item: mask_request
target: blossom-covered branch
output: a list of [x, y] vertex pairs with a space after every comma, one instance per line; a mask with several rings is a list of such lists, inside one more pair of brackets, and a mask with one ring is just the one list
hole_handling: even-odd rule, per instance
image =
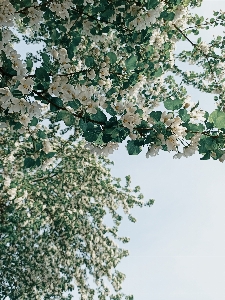
[[[49, 119], [53, 127], [63, 121], [68, 130], [76, 127], [77, 133], [87, 141], [87, 147], [99, 154], [110, 154], [126, 139], [128, 154], [139, 154], [145, 144], [149, 147], [151, 155], [155, 155], [161, 150], [175, 152], [175, 157], [187, 156], [199, 151], [203, 155], [203, 159], [214, 158], [224, 161], [224, 138], [225, 116], [223, 111], [224, 103], [224, 92], [223, 53], [215, 54], [214, 47], [222, 47], [217, 41], [207, 44], [199, 38], [195, 43], [188, 37], [189, 32], [185, 28], [204, 24], [204, 19], [191, 15], [189, 7], [199, 6], [201, 1], [189, 0], [178, 4], [174, 1], [96, 1], [92, 0], [76, 1], [28, 1], [27, 3], [4, 0], [0, 9], [2, 30], [0, 46], [1, 50], [1, 60], [0, 71], [2, 75], [0, 91], [2, 96], [0, 101], [1, 111], [1, 126], [12, 126], [19, 134], [26, 133], [29, 140], [29, 126], [38, 126], [42, 119], [43, 111], [48, 111]], [[191, 101], [185, 87], [187, 83], [208, 93], [218, 94], [217, 108], [211, 115], [196, 106], [197, 101]], [[20, 55], [15, 49], [14, 45], [19, 39], [15, 32], [18, 31], [25, 42], [34, 44], [43, 41], [43, 49], [35, 54], [28, 53], [25, 60], [21, 59]], [[179, 69], [176, 63], [177, 58], [192, 64], [201, 65], [203, 70], [200, 74], [195, 72], [188, 73]], [[179, 54], [175, 53], [176, 43], [183, 39], [189, 41], [194, 47], [193, 51], [183, 51]], [[216, 26], [224, 23], [223, 13], [215, 13], [214, 21], [205, 23]], [[176, 79], [171, 74], [181, 77], [180, 85], [176, 84]], [[165, 109], [156, 110], [161, 103]], [[199, 141], [193, 144], [191, 139]], [[180, 144], [192, 145], [184, 147]], [[215, 134], [219, 137], [215, 140]]]

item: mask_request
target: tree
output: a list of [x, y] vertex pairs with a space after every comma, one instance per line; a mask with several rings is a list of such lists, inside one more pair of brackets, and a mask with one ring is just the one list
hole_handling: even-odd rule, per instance
[[[120, 238], [117, 233], [122, 217], [117, 211], [120, 206], [134, 223], [135, 219], [129, 214], [129, 210], [135, 205], [143, 206], [142, 196], [139, 192], [139, 187], [130, 188], [130, 179], [128, 175], [124, 188], [120, 183], [120, 179], [111, 177], [108, 167], [109, 161], [103, 157], [98, 159], [85, 148], [83, 143], [73, 143], [58, 137], [53, 140], [55, 155], [51, 158], [53, 152], [48, 152], [45, 164], [41, 168], [24, 166], [24, 152], [30, 148], [30, 144], [25, 142], [18, 142], [9, 130], [3, 129], [1, 133], [1, 154], [0, 209], [1, 213], [0, 234], [0, 253], [1, 257], [0, 272], [0, 293], [1, 299], [55, 299], [72, 299], [70, 292], [77, 286], [82, 299], [93, 299], [95, 293], [99, 299], [106, 299], [107, 294], [112, 299], [121, 299], [123, 294], [119, 292], [125, 275], [118, 271], [116, 267], [122, 258], [128, 255], [128, 251], [123, 249], [116, 244], [117, 239], [125, 244], [130, 238]], [[107, 227], [103, 221], [108, 211], [113, 220], [115, 226]], [[106, 277], [116, 291], [114, 295], [108, 287]], [[91, 277], [98, 286], [90, 286]], [[153, 200], [149, 200], [148, 206], [152, 204]], [[33, 162], [27, 159], [26, 164]], [[68, 292], [67, 297], [64, 292]]]
[[[1, 90], [1, 122], [11, 126], [18, 132], [29, 132], [28, 127], [37, 125], [42, 114], [42, 109], [50, 110], [49, 119], [51, 123], [63, 121], [68, 129], [76, 128], [81, 136], [89, 143], [88, 148], [98, 153], [111, 153], [123, 141], [127, 139], [127, 149], [129, 154], [138, 154], [146, 144], [149, 149], [147, 156], [157, 154], [159, 150], [176, 152], [175, 157], [189, 156], [197, 151], [203, 155], [202, 160], [210, 158], [224, 160], [224, 129], [225, 125], [224, 100], [224, 38], [219, 36], [207, 44], [199, 38], [193, 42], [189, 36], [191, 34], [199, 35], [199, 29], [206, 30], [213, 26], [225, 25], [225, 16], [223, 12], [214, 12], [214, 17], [209, 20], [197, 15], [192, 15], [189, 8], [201, 5], [201, 0], [106, 1], [83, 0], [75, 1], [13, 1], [3, 0], [1, 6]], [[198, 103], [190, 101], [184, 84], [189, 84], [202, 91], [216, 95], [217, 109], [210, 114], [198, 108]], [[13, 47], [20, 39], [33, 44], [43, 43], [43, 49], [36, 54], [28, 53], [24, 62]], [[177, 59], [200, 66], [199, 71], [185, 72], [176, 65]], [[182, 40], [187, 40], [194, 49], [175, 54], [175, 44]], [[164, 109], [157, 111], [157, 106], [162, 102]]]
[[[106, 274], [117, 292], [123, 277], [120, 273], [111, 277], [109, 271], [126, 253], [115, 246], [107, 235], [110, 231], [115, 238], [120, 219], [115, 210], [120, 202], [124, 202], [125, 208], [141, 202], [131, 194], [128, 185], [123, 188], [114, 182], [102, 165], [104, 159], [91, 156], [87, 149], [100, 155], [112, 153], [125, 139], [129, 155], [140, 154], [144, 145], [148, 146], [147, 157], [157, 155], [159, 150], [174, 151], [177, 158], [190, 156], [197, 151], [203, 155], [201, 159], [225, 159], [224, 64], [224, 37], [218, 36], [207, 45], [200, 37], [200, 30], [207, 30], [213, 26], [225, 26], [225, 13], [216, 11], [211, 19], [192, 14], [190, 9], [201, 5], [202, 0], [149, 0], [131, 1], [105, 0], [101, 1], [89, 0], [41, 0], [37, 1], [29, 0], [16, 1], [2, 0], [0, 6], [0, 80], [1, 174], [1, 249], [4, 259], [1, 268], [1, 294], [5, 297], [30, 299], [38, 295], [47, 299], [62, 297], [62, 292], [70, 290], [73, 273], [83, 299], [92, 299], [93, 290], [87, 286], [86, 275], [91, 274], [95, 280], [100, 280], [99, 299], [105, 299], [107, 292], [101, 280]], [[198, 90], [215, 95], [217, 109], [211, 113], [201, 110], [198, 103], [191, 101], [185, 85], [191, 85]], [[44, 48], [36, 53], [27, 53], [23, 61], [15, 46], [22, 40], [33, 45], [42, 44]], [[100, 223], [106, 212], [107, 206], [116, 222], [115, 228], [109, 230]], [[192, 47], [191, 51], [175, 52], [176, 43], [183, 40], [188, 41]], [[199, 71], [185, 72], [177, 64], [177, 60], [196, 65]], [[77, 202], [76, 195], [83, 192], [79, 188], [80, 174], [86, 181], [81, 208]], [[44, 248], [46, 263], [29, 256], [31, 251], [40, 256]], [[99, 252], [104, 253], [105, 265], [99, 260]], [[108, 195], [111, 190], [112, 196], [104, 203], [103, 195]], [[12, 275], [9, 266], [15, 266], [16, 273]], [[120, 299], [123, 295], [117, 294], [111, 298]], [[79, 264], [75, 267], [71, 267], [75, 259]], [[72, 178], [77, 185], [68, 184]], [[45, 281], [53, 284], [46, 288]], [[89, 236], [97, 237], [93, 243]], [[87, 144], [80, 144], [82, 138]]]

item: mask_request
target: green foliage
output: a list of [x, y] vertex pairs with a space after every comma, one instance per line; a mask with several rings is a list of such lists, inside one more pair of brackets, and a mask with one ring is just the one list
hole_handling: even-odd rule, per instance
[[214, 123], [214, 124], [218, 129], [225, 128], [225, 113], [222, 111], [216, 110], [212, 112], [209, 117], [209, 122]]
[[36, 126], [38, 123], [38, 119], [35, 117], [33, 117], [30, 123], [30, 126]]
[[92, 115], [91, 116], [91, 120], [93, 120], [97, 122], [105, 123], [107, 120], [107, 118], [105, 114], [99, 109], [98, 109], [96, 114]]
[[83, 135], [88, 142], [92, 142], [96, 141], [101, 132], [101, 128], [98, 126], [97, 126], [90, 122], [86, 123], [84, 123], [83, 128], [82, 128], [84, 132]]
[[163, 11], [160, 16], [165, 20], [169, 21], [173, 21], [174, 17], [175, 17], [175, 13], [173, 12]]
[[85, 58], [85, 63], [87, 67], [92, 67], [94, 65], [94, 61], [93, 57], [89, 57], [91, 56]]
[[[112, 177], [107, 168], [110, 161], [92, 155], [85, 148], [83, 143], [76, 143], [56, 137], [52, 141], [55, 147], [55, 151], [42, 156], [42, 161], [27, 157], [24, 161], [23, 152], [29, 150], [30, 146], [24, 135], [24, 142], [16, 146], [16, 134], [11, 134], [9, 130], [5, 129], [0, 133], [4, 146], [0, 147], [0, 164], [6, 172], [0, 177], [1, 219], [0, 228], [1, 238], [0, 251], [1, 255], [0, 284], [0, 295], [2, 299], [6, 297], [13, 299], [21, 298], [26, 299], [45, 298], [72, 299], [72, 292], [75, 286], [75, 282], [81, 296], [88, 296], [91, 300], [95, 294], [98, 298], [105, 294], [105, 285], [106, 277], [109, 271], [113, 274], [110, 280], [115, 291], [110, 291], [110, 298], [120, 299], [129, 297], [119, 292], [124, 275], [117, 270], [117, 264], [122, 258], [127, 256], [127, 251], [117, 246], [115, 243], [118, 239], [124, 243], [129, 242], [128, 238], [120, 238], [117, 233], [122, 216], [117, 209], [122, 208], [130, 221], [135, 222], [134, 217], [127, 211], [137, 205], [143, 207], [142, 195], [137, 187], [132, 191], [130, 187], [131, 181], [127, 175], [125, 187], [120, 184], [121, 179]], [[108, 210], [114, 226], [107, 227], [103, 220]], [[90, 287], [87, 273], [99, 285], [95, 288]], [[12, 149], [17, 159], [13, 163], [9, 163], [8, 158]], [[63, 293], [68, 293], [68, 297], [64, 298]], [[55, 158], [50, 165], [48, 161]], [[45, 131], [42, 126], [40, 132]], [[98, 258], [104, 256], [104, 260]], [[89, 258], [83, 260], [83, 256]]]
[[127, 59], [126, 58], [125, 64], [128, 72], [134, 69], [135, 69], [137, 62], [137, 56], [133, 55], [131, 56]]
[[162, 113], [161, 111], [154, 111], [150, 113], [150, 116], [156, 121], [160, 121]]
[[65, 125], [68, 126], [74, 125], [75, 121], [75, 117], [70, 112], [63, 110], [65, 111], [60, 110], [57, 114], [56, 119], [56, 121], [62, 121], [60, 120], [64, 121]]
[[154, 9], [159, 3], [159, 1], [157, 0], [148, 0], [147, 3], [147, 9]]
[[180, 109], [179, 111], [179, 115], [182, 121], [185, 122], [189, 122], [190, 120], [190, 115], [189, 115], [187, 110], [185, 109]]
[[36, 163], [35, 160], [30, 157], [26, 157], [28, 158], [25, 158], [24, 163], [24, 167], [26, 168], [30, 168], [34, 166], [35, 166]]
[[107, 55], [110, 59], [110, 63], [113, 64], [115, 64], [117, 60], [117, 56], [116, 55], [114, 52], [109, 52], [108, 54], [107, 52]]
[[72, 101], [68, 101], [68, 105], [74, 109], [75, 110], [77, 110], [80, 106], [80, 102], [78, 100], [74, 100]]
[[31, 59], [27, 59], [26, 61], [27, 67], [28, 72], [31, 72], [33, 65], [33, 61]]
[[164, 103], [165, 108], [169, 110], [177, 110], [181, 108], [183, 104], [183, 101], [178, 99], [173, 100], [169, 99], [170, 100], [166, 100]]
[[134, 141], [132, 140], [133, 141], [129, 141], [127, 142], [127, 146], [128, 154], [131, 155], [136, 155], [140, 153], [142, 151], [139, 141], [135, 140]]
[[40, 80], [40, 81], [49, 82], [50, 82], [50, 79], [48, 73], [44, 67], [38, 67], [40, 68], [36, 68], [35, 72], [36, 78]]

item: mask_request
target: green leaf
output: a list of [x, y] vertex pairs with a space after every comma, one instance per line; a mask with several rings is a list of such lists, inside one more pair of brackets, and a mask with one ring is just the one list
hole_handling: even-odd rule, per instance
[[61, 107], [62, 109], [63, 104], [62, 100], [60, 98], [56, 97], [52, 97], [50, 101], [51, 101], [50, 106], [50, 110], [53, 112], [58, 111]]
[[35, 117], [33, 117], [30, 123], [29, 122], [30, 126], [36, 126], [38, 123], [38, 119]]
[[96, 140], [95, 139], [95, 144], [102, 145], [104, 144], [103, 139], [103, 133], [101, 132], [98, 136]]
[[55, 112], [59, 110], [59, 108], [58, 108], [54, 105], [51, 103], [50, 104], [50, 110], [51, 112]]
[[90, 122], [87, 123], [84, 133], [83, 134], [84, 138], [85, 136], [86, 141], [91, 142], [93, 142], [97, 140], [99, 135], [100, 135], [101, 131], [101, 128], [98, 126], [94, 126], [94, 124]]
[[72, 42], [73, 46], [75, 47], [79, 45], [81, 41], [81, 37], [78, 33], [73, 37]]
[[161, 111], [153, 111], [150, 113], [150, 117], [157, 121], [157, 122], [160, 121], [162, 113]]
[[204, 115], [205, 119], [206, 119], [205, 122], [207, 121], [209, 117], [209, 113], [206, 111]]
[[79, 101], [80, 100], [74, 100], [72, 101], [68, 101], [68, 106], [69, 106], [75, 110], [77, 110], [81, 105]]
[[42, 142], [34, 142], [35, 146], [35, 151], [38, 151], [42, 149], [43, 147], [43, 146]]
[[175, 13], [173, 12], [169, 12], [165, 10], [165, 11], [162, 12], [160, 16], [160, 17], [164, 19], [164, 20], [171, 21], [174, 19], [175, 15]]
[[46, 137], [46, 133], [44, 131], [40, 130], [38, 130], [37, 135], [39, 138], [45, 139]]
[[186, 7], [190, 4], [191, 0], [183, 0], [182, 4], [184, 4], [182, 5]]
[[179, 115], [182, 121], [184, 122], [188, 122], [190, 119], [190, 115], [188, 114], [186, 109], [180, 109], [179, 111]]
[[56, 123], [58, 121], [62, 121], [64, 116], [65, 113], [66, 115], [66, 111], [62, 110], [61, 110], [57, 113], [56, 118]]
[[225, 113], [221, 111], [217, 110], [216, 110], [212, 112], [209, 117], [209, 122], [214, 123], [214, 124], [218, 129], [225, 128]]
[[111, 129], [107, 129], [105, 130], [104, 131], [102, 137], [102, 141], [105, 143], [107, 143], [111, 141], [112, 141], [113, 138], [111, 134], [112, 134], [113, 131]]
[[209, 151], [214, 151], [218, 149], [218, 146], [216, 140], [210, 137], [206, 137], [204, 136], [200, 139], [199, 144], [199, 153], [207, 153]]
[[80, 44], [81, 40], [81, 35], [80, 37], [79, 33], [75, 32], [74, 36], [72, 37], [71, 42], [70, 41], [67, 51], [68, 49], [68, 55], [69, 59], [72, 59], [74, 56], [76, 47]]
[[[149, 45], [148, 47], [147, 45], [146, 52], [147, 57], [151, 57], [154, 52], [154, 47], [151, 45]], [[148, 63], [150, 63], [149, 61]]]
[[213, 129], [214, 128], [214, 124], [209, 122], [204, 123], [206, 124], [206, 128], [209, 129]]
[[137, 62], [137, 56], [133, 55], [132, 56], [127, 59], [126, 58], [125, 65], [127, 69], [127, 71], [131, 71], [131, 70], [135, 69]]
[[123, 84], [123, 89], [127, 89], [130, 85], [128, 81], [124, 81]]
[[49, 56], [45, 53], [41, 53], [42, 58], [44, 62], [44, 63], [48, 64], [50, 60]]
[[201, 158], [199, 159], [201, 160], [209, 160], [210, 158], [210, 151], [209, 151]]
[[99, 122], [105, 123], [107, 120], [107, 118], [105, 114], [98, 108], [97, 111], [97, 113], [93, 115], [90, 116], [91, 120], [93, 120]]
[[114, 10], [109, 9], [105, 11], [101, 14], [101, 17], [105, 17], [104, 18], [108, 19], [114, 14]]
[[75, 121], [75, 119], [73, 115], [70, 112], [62, 110], [58, 112], [56, 117], [56, 121], [60, 121], [60, 120], [64, 121], [65, 125], [68, 126], [74, 125]]
[[82, 119], [79, 120], [79, 125], [82, 131], [85, 131], [87, 127], [87, 123]]
[[169, 99], [170, 100], [166, 100], [164, 103], [165, 108], [169, 110], [177, 110], [182, 107], [183, 104], [183, 100], [176, 99], [174, 100]]
[[50, 33], [52, 41], [55, 42], [57, 42], [60, 38], [60, 33], [57, 33], [59, 32], [55, 29], [52, 29]]
[[108, 128], [116, 127], [120, 124], [119, 123], [116, 117], [114, 117], [116, 116], [112, 117], [106, 122], [105, 127]]
[[117, 59], [117, 57], [115, 53], [111, 52], [110, 52], [108, 53], [107, 54], [107, 55], [110, 59], [110, 63], [112, 64], [116, 63]]
[[35, 166], [36, 162], [35, 160], [30, 157], [26, 157], [24, 161], [24, 166], [25, 168], [29, 168]]
[[41, 161], [40, 157], [36, 159], [36, 165], [39, 167], [41, 165]]
[[96, 28], [94, 27], [93, 26], [90, 30], [90, 32], [92, 35], [96, 35], [98, 33]]
[[148, 10], [153, 9], [159, 4], [159, 1], [157, 0], [147, 0], [147, 5], [146, 5]]
[[133, 85], [137, 82], [138, 74], [137, 73], [133, 73], [129, 78], [128, 83], [129, 81], [129, 85]]
[[50, 158], [55, 157], [53, 156], [57, 153], [55, 152], [50, 152], [46, 154], [47, 159], [48, 158]]
[[26, 65], [26, 67], [29, 73], [30, 72], [31, 72], [33, 65], [33, 61], [31, 59], [27, 59], [26, 62], [27, 67]]
[[203, 132], [205, 128], [203, 124], [195, 124], [189, 123], [185, 123], [183, 124], [182, 125], [182, 126], [187, 128], [188, 131], [195, 132]]
[[134, 140], [130, 140], [127, 142], [127, 146], [128, 154], [131, 155], [138, 155], [142, 150], [140, 145], [138, 141]]
[[44, 67], [40, 67], [36, 69], [35, 72], [36, 77], [42, 82], [43, 80], [47, 82], [50, 82], [50, 78], [45, 68]]
[[107, 97], [110, 97], [112, 94], [117, 92], [117, 89], [113, 87], [113, 88], [110, 89], [106, 94]]
[[109, 102], [108, 105], [106, 109], [106, 112], [112, 116], [118, 115], [117, 114], [117, 113], [111, 106]]
[[16, 122], [16, 123], [13, 128], [15, 130], [21, 129], [23, 125], [19, 122]]
[[87, 67], [92, 67], [94, 65], [94, 61], [93, 57], [89, 56], [85, 58], [85, 63]]
[[156, 131], [156, 132], [165, 134], [166, 132], [166, 127], [165, 123], [158, 121], [160, 122], [155, 123], [153, 126], [153, 127]]
[[107, 27], [102, 28], [101, 32], [104, 33], [108, 33], [110, 31], [110, 27], [109, 26], [105, 26]]
[[159, 68], [154, 74], [155, 77], [160, 77], [163, 73], [163, 71], [161, 67], [159, 67]]

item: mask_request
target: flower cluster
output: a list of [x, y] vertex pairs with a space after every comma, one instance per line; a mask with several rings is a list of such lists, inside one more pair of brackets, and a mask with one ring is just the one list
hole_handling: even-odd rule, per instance
[[13, 21], [15, 17], [14, 13], [15, 15], [16, 10], [10, 2], [11, 1], [6, 0], [2, 0], [4, 1], [1, 1], [0, 12], [0, 25], [3, 26], [13, 26]]
[[165, 5], [164, 3], [160, 3], [155, 9], [151, 9], [146, 11], [142, 9], [135, 4], [130, 7], [130, 13], [131, 11], [132, 15], [135, 15], [135, 19], [129, 23], [130, 28], [137, 30], [135, 31], [140, 31], [149, 27], [157, 22], [157, 20], [160, 16], [161, 12], [162, 12]]
[[91, 153], [96, 154], [100, 156], [108, 156], [108, 155], [113, 153], [115, 149], [116, 150], [117, 150], [119, 146], [117, 143], [109, 143], [104, 147], [103, 148], [94, 146], [90, 143], [85, 145], [85, 148], [89, 149]]
[[[19, 113], [17, 118], [24, 127], [23, 129], [19, 131], [19, 132], [23, 133], [25, 129], [28, 125], [33, 117], [39, 117], [42, 113], [42, 105], [36, 102], [31, 103], [27, 102], [23, 97], [19, 99], [13, 96], [13, 95], [8, 88], [0, 88], [0, 92], [1, 96], [0, 101], [1, 106], [3, 109], [7, 109], [9, 113]], [[25, 79], [19, 87], [25, 94], [29, 89], [30, 88], [27, 83], [26, 85], [26, 80]]]
[[33, 28], [33, 26], [38, 29], [43, 19], [43, 12], [39, 9], [35, 7], [29, 7], [28, 10], [29, 23]]
[[68, 18], [69, 18], [69, 15], [68, 10], [73, 6], [74, 6], [73, 2], [69, 0], [61, 2], [59, 1], [55, 1], [51, 2], [50, 7], [49, 5], [50, 10], [56, 14], [57, 16], [58, 17], [63, 19]]

